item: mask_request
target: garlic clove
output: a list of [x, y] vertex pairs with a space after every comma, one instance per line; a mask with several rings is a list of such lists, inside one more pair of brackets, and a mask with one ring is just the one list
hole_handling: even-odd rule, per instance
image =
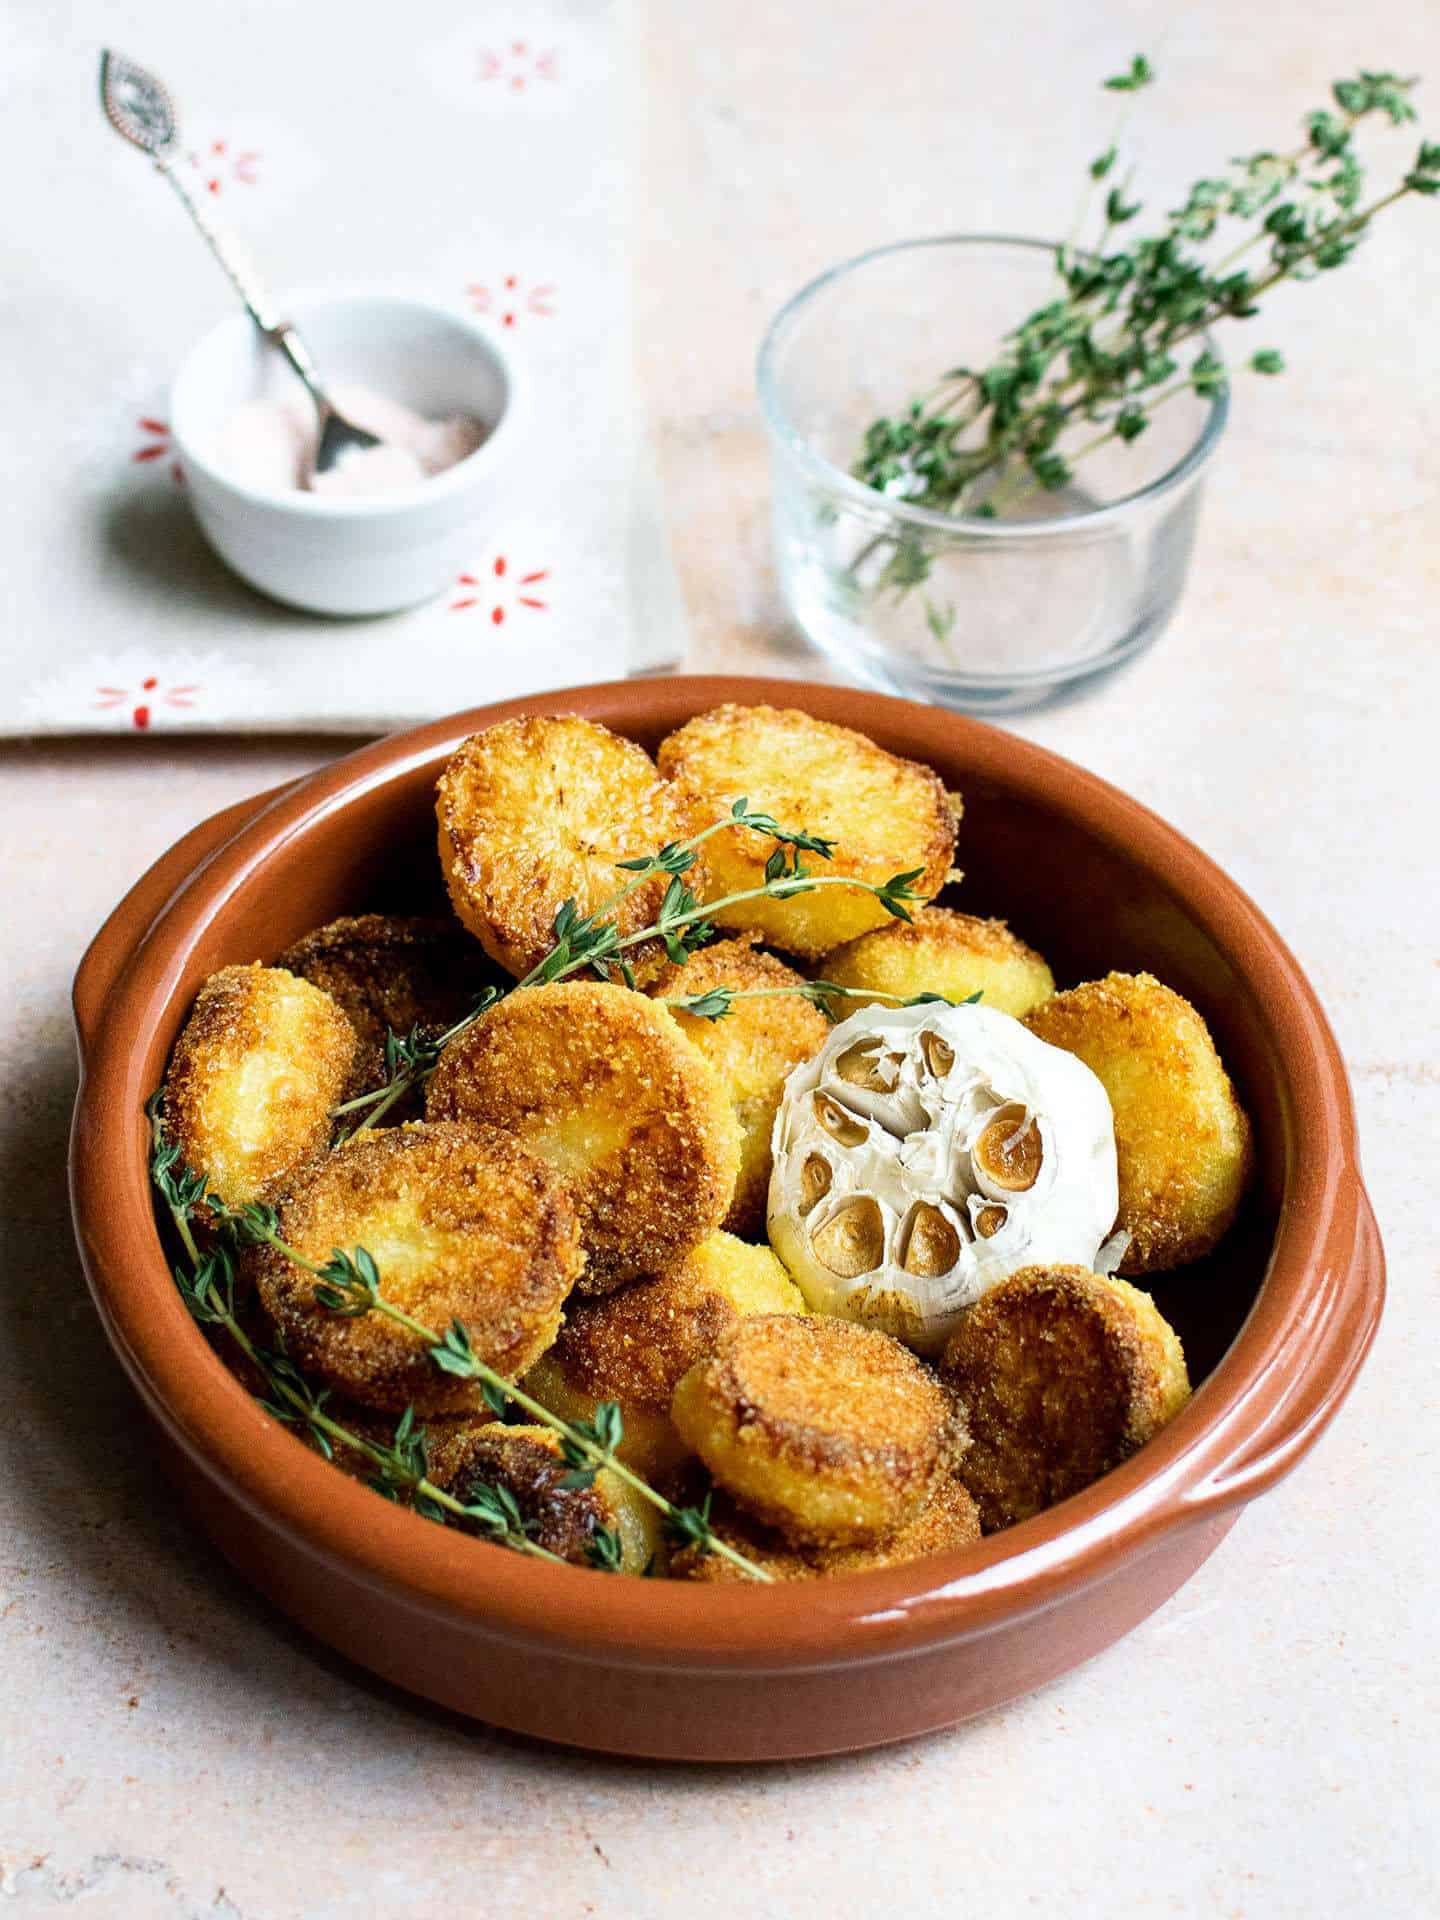
[[922, 1202], [916, 1204], [902, 1230], [901, 1267], [905, 1272], [926, 1278], [936, 1278], [951, 1271], [960, 1257], [961, 1238], [956, 1226], [934, 1206]]
[[1027, 1192], [1037, 1183], [1043, 1162], [1043, 1145], [1037, 1120], [1022, 1103], [1003, 1104], [986, 1125], [971, 1148], [971, 1160], [978, 1176], [992, 1188], [1004, 1192]]
[[835, 1075], [848, 1084], [872, 1092], [889, 1092], [895, 1084], [895, 1057], [887, 1055], [882, 1058], [879, 1038], [860, 1040], [838, 1057], [834, 1065]]
[[820, 1153], [811, 1153], [806, 1159], [801, 1170], [800, 1185], [800, 1212], [806, 1216], [830, 1190], [833, 1182], [834, 1174], [831, 1163]]
[[856, 1278], [874, 1271], [884, 1260], [886, 1235], [884, 1218], [878, 1202], [871, 1196], [860, 1196], [848, 1200], [812, 1233], [811, 1245], [818, 1259], [834, 1274], [846, 1279]]
[[1002, 1205], [991, 1203], [980, 1207], [975, 1216], [975, 1225], [978, 1235], [983, 1239], [991, 1239], [997, 1235], [1005, 1225], [1008, 1218], [1008, 1209]]
[[869, 1129], [865, 1122], [825, 1094], [818, 1093], [813, 1097], [815, 1118], [826, 1132], [842, 1146], [851, 1148], [861, 1146], [868, 1137]]
[[854, 1318], [862, 1324], [874, 1326], [914, 1348], [923, 1344], [925, 1335], [925, 1321], [913, 1294], [901, 1288], [883, 1288], [865, 1284], [857, 1288], [851, 1298]]
[[927, 1071], [934, 1079], [943, 1080], [953, 1068], [955, 1060], [954, 1049], [937, 1033], [926, 1031], [920, 1035], [920, 1050]]

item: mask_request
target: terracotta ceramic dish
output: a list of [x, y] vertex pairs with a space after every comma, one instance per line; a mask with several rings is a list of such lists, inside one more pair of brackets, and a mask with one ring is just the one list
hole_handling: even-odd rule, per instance
[[[1334, 1039], [1300, 967], [1252, 903], [1192, 845], [1124, 794], [1040, 749], [952, 713], [844, 689], [755, 680], [670, 678], [591, 687], [475, 710], [361, 749], [283, 791], [228, 810], [195, 829], [141, 880], [101, 930], [76, 977], [75, 1008], [84, 1066], [71, 1158], [74, 1215], [86, 1272], [108, 1334], [158, 1426], [166, 1458], [201, 1524], [248, 1579], [315, 1634], [380, 1675], [465, 1714], [566, 1743], [665, 1758], [755, 1760], [861, 1748], [949, 1725], [1050, 1680], [1117, 1639], [1168, 1598], [1218, 1545], [1244, 1504], [1295, 1466], [1337, 1410], [1372, 1341], [1383, 1299], [1383, 1255], [1359, 1173], [1350, 1093]], [[176, 1294], [152, 1212], [142, 1111], [200, 981], [222, 963], [272, 957], [307, 928], [343, 912], [411, 904], [434, 879], [432, 788], [441, 763], [466, 734], [516, 712], [583, 712], [652, 746], [681, 721], [724, 700], [787, 703], [864, 730], [887, 748], [932, 764], [965, 796], [963, 904], [1004, 915], [1051, 959], [1062, 984], [1113, 968], [1150, 968], [1205, 1011], [1257, 1126], [1259, 1171], [1249, 1208], [1217, 1255], [1156, 1289], [1184, 1338], [1198, 1389], [1184, 1412], [1133, 1460], [1076, 1498], [966, 1550], [886, 1571], [762, 1590], [632, 1581], [535, 1563], [424, 1522], [347, 1479], [264, 1415], [210, 1351]]]

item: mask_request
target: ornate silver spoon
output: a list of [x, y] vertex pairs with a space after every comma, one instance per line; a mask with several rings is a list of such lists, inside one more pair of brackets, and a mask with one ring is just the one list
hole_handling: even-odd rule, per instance
[[169, 92], [154, 76], [120, 55], [105, 49], [100, 62], [100, 92], [103, 109], [112, 126], [125, 139], [146, 153], [176, 192], [263, 336], [283, 353], [308, 390], [317, 408], [319, 431], [314, 469], [321, 474], [329, 471], [349, 452], [379, 447], [380, 438], [345, 418], [334, 405], [294, 324], [283, 319], [231, 236], [223, 230], [179, 163], [177, 115]]

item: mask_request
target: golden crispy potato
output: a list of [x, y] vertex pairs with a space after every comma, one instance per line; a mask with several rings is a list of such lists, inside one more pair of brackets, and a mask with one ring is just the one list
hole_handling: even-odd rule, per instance
[[[795, 1066], [812, 1057], [823, 1044], [830, 1027], [823, 1013], [806, 999], [788, 996], [738, 1001], [724, 1019], [710, 1020], [679, 1012], [674, 1015], [683, 1031], [712, 1063], [730, 1093], [740, 1133], [740, 1170], [725, 1227], [737, 1234], [763, 1237], [771, 1163], [771, 1133], [786, 1077]], [[696, 995], [723, 986], [744, 992], [803, 984], [800, 976], [773, 956], [756, 950], [754, 934], [716, 942], [694, 954], [684, 967], [669, 967], [649, 991], [662, 998]]]
[[600, 1469], [589, 1489], [567, 1488], [560, 1484], [571, 1471], [564, 1462], [559, 1439], [547, 1426], [494, 1423], [472, 1426], [465, 1436], [451, 1438], [443, 1463], [445, 1489], [461, 1499], [473, 1500], [477, 1486], [501, 1487], [513, 1496], [532, 1541], [575, 1565], [595, 1565], [596, 1537], [601, 1528], [615, 1537], [619, 1551], [618, 1563], [609, 1570], [640, 1576], [662, 1551], [658, 1511], [609, 1469]]
[[754, 1518], [779, 1530], [792, 1545], [828, 1547], [871, 1544], [893, 1533], [919, 1510], [940, 1455], [950, 1417], [950, 1402], [936, 1379], [905, 1347], [877, 1330], [822, 1316], [764, 1315], [744, 1318], [681, 1378], [672, 1400], [672, 1419], [683, 1440], [699, 1457], [718, 1483]]
[[226, 967], [206, 980], [172, 1054], [165, 1083], [163, 1120], [186, 1165], [208, 1177], [211, 1190], [228, 1205], [273, 1201], [293, 1177], [328, 1149], [333, 1131], [331, 1111], [351, 1090], [358, 1049], [356, 1033], [340, 1007], [323, 991], [287, 971], [256, 965]]
[[826, 957], [823, 968], [824, 979], [846, 987], [908, 998], [933, 992], [958, 1003], [981, 991], [985, 1005], [1019, 1017], [1054, 993], [1054, 978], [1046, 961], [1009, 930], [1005, 921], [979, 918], [944, 908], [930, 907], [916, 913], [913, 924], [892, 921]]
[[[334, 1249], [366, 1248], [378, 1265], [383, 1295], [439, 1333], [459, 1319], [477, 1355], [507, 1379], [517, 1378], [556, 1337], [564, 1301], [584, 1265], [575, 1212], [565, 1188], [542, 1158], [498, 1130], [443, 1121], [368, 1132], [349, 1140], [300, 1181], [279, 1209], [281, 1238], [307, 1258], [323, 1264]], [[441, 1372], [417, 1337], [376, 1312], [349, 1319], [329, 1312], [315, 1303], [313, 1276], [267, 1246], [255, 1264], [261, 1300], [297, 1364], [330, 1387], [369, 1407], [397, 1411], [413, 1404], [418, 1414], [472, 1410], [484, 1404], [477, 1384]]]
[[[524, 976], [552, 950], [555, 913], [571, 898], [582, 915], [595, 911], [632, 877], [618, 870], [619, 862], [654, 853], [685, 834], [675, 796], [642, 748], [594, 722], [573, 716], [535, 716], [502, 722], [466, 740], [447, 764], [436, 789], [440, 859], [455, 911], [493, 959], [517, 979]], [[614, 914], [622, 938], [653, 922], [669, 882], [663, 874], [639, 884]], [[653, 942], [626, 955], [640, 980], [663, 962], [663, 951]]]
[[[914, 889], [926, 900], [938, 893], [950, 870], [955, 840], [956, 805], [933, 770], [890, 755], [861, 734], [793, 710], [729, 705], [692, 719], [662, 743], [657, 757], [661, 772], [673, 781], [690, 834], [725, 816], [738, 797], [767, 812], [783, 827], [805, 831], [837, 842], [831, 861], [804, 855], [807, 867], [880, 884], [902, 871], [922, 870]], [[887, 922], [887, 913], [869, 893], [828, 886], [785, 900], [761, 899], [716, 910], [718, 925], [756, 932], [785, 951], [812, 959]], [[747, 828], [735, 826], [706, 843], [707, 900], [760, 885], [775, 843]]]
[[1251, 1129], [1202, 1017], [1189, 1002], [1148, 974], [1115, 974], [1055, 995], [1028, 1015], [1025, 1024], [1042, 1039], [1077, 1055], [1102, 1080], [1114, 1112], [1120, 1198], [1117, 1224], [1132, 1236], [1119, 1271], [1133, 1275], [1163, 1271], [1191, 1262], [1210, 1251], [1230, 1226], [1249, 1176], [1252, 1159]]
[[[780, 1581], [807, 1580], [892, 1567], [971, 1544], [981, 1537], [978, 1507], [952, 1464], [942, 1458], [917, 1513], [896, 1531], [871, 1545], [803, 1549], [787, 1544], [784, 1536], [757, 1523], [723, 1494], [716, 1496], [711, 1513], [711, 1528], [720, 1538]], [[751, 1577], [722, 1556], [689, 1545], [672, 1554], [669, 1565], [670, 1577], [709, 1584], [745, 1583]]]
[[598, 1300], [573, 1300], [557, 1342], [533, 1367], [523, 1383], [534, 1398], [566, 1421], [591, 1420], [600, 1401], [615, 1401], [620, 1407], [625, 1431], [618, 1455], [648, 1479], [671, 1474], [688, 1453], [670, 1419], [670, 1403], [678, 1379], [747, 1313], [804, 1313], [803, 1297], [769, 1247], [749, 1246], [725, 1232], [713, 1233], [665, 1275], [637, 1283]]
[[1190, 1395], [1182, 1344], [1148, 1295], [1121, 1280], [1094, 1275], [1078, 1266], [1024, 1268], [1002, 1282], [968, 1311], [945, 1351], [940, 1375], [963, 1404], [970, 1441], [959, 1462], [959, 1472], [978, 1503], [987, 1533], [1020, 1521], [1075, 1493], [1133, 1454], [1175, 1415]]
[[504, 1128], [546, 1159], [563, 1178], [575, 1201], [588, 1262], [580, 1291], [598, 1293], [668, 1268], [720, 1224], [730, 1205], [739, 1161], [738, 1134], [731, 1106], [719, 1078], [661, 1005], [620, 986], [578, 981], [515, 991], [446, 1049], [427, 1087], [427, 1112], [435, 1119], [471, 1119]]
[[[276, 964], [327, 992], [348, 1016], [362, 1043], [355, 1076], [357, 1093], [382, 1085], [385, 1079], [384, 1048], [388, 1030], [405, 1036], [416, 1026], [429, 1036], [442, 1031], [468, 1012], [484, 987], [503, 979], [473, 938], [452, 919], [365, 914], [337, 919], [306, 934], [283, 953]], [[397, 1109], [391, 1109], [390, 1120], [406, 1117]]]

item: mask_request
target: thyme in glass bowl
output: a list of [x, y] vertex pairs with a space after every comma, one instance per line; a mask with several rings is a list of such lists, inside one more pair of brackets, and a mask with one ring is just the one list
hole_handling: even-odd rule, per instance
[[[990, 365], [955, 367], [898, 413], [870, 424], [851, 473], [888, 498], [964, 519], [1005, 517], [1035, 495], [1066, 490], [1077, 465], [1106, 445], [1133, 443], [1147, 430], [1157, 409], [1181, 394], [1215, 395], [1228, 376], [1207, 338], [1224, 321], [1251, 319], [1267, 293], [1284, 281], [1312, 280], [1347, 263], [1379, 213], [1406, 197], [1440, 194], [1440, 144], [1422, 140], [1408, 171], [1389, 189], [1366, 199], [1367, 170], [1355, 136], [1367, 122], [1398, 127], [1415, 120], [1412, 78], [1367, 70], [1332, 85], [1332, 101], [1304, 116], [1304, 140], [1285, 152], [1262, 148], [1198, 180], [1155, 231], [1118, 245], [1144, 211], [1122, 166], [1118, 134], [1089, 165], [1086, 201], [1074, 240], [1055, 247], [1056, 294], [1008, 333]], [[866, 587], [903, 596], [927, 580], [932, 560], [922, 534], [909, 531], [872, 537], [846, 569], [853, 581], [878, 552], [884, 564], [865, 573]], [[1154, 68], [1142, 54], [1103, 86], [1130, 97], [1155, 83]], [[1248, 370], [1267, 377], [1284, 371], [1281, 352], [1265, 346], [1248, 355]], [[1099, 200], [1099, 234], [1086, 245], [1080, 237]], [[926, 608], [933, 629], [946, 611]]]

